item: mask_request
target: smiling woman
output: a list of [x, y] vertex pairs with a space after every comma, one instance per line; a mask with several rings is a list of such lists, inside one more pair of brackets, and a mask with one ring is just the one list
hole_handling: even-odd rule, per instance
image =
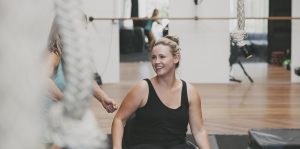
[[[177, 37], [171, 36], [169, 35], [158, 40], [151, 51], [151, 62], [156, 74], [154, 77], [145, 79], [136, 84], [129, 92], [123, 101], [117, 113], [114, 118], [112, 126], [112, 135], [113, 149], [119, 149], [123, 148], [134, 149], [170, 149], [168, 148], [176, 149], [183, 148], [190, 149], [194, 149], [194, 146], [186, 143], [187, 126], [190, 124], [190, 128], [195, 139], [196, 145], [202, 149], [209, 149], [210, 147], [206, 130], [203, 123], [200, 96], [194, 87], [190, 84], [176, 77], [175, 69], [179, 66], [180, 58], [180, 52], [179, 41]], [[127, 131], [124, 135], [124, 127], [128, 119], [134, 115], [134, 120], [130, 120], [130, 124], [133, 131]], [[122, 140], [127, 140], [123, 142]]]

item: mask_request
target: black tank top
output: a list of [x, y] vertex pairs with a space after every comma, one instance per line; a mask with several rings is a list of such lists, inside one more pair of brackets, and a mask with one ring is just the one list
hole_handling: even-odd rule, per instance
[[135, 145], [142, 144], [157, 144], [167, 146], [165, 147], [183, 143], [185, 140], [187, 129], [188, 122], [189, 118], [189, 112], [188, 114], [189, 107], [188, 100], [186, 83], [182, 80], [181, 105], [181, 106], [176, 109], [172, 109], [166, 106], [162, 103], [154, 89], [152, 84], [149, 79], [144, 79], [147, 81], [149, 88], [149, 93], [147, 102], [144, 107], [140, 108], [136, 111], [134, 120], [132, 121], [131, 134], [128, 141], [128, 145], [131, 147]]

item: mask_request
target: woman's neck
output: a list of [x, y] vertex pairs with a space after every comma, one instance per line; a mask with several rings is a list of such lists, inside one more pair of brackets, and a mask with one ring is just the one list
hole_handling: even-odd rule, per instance
[[175, 75], [171, 77], [169, 76], [165, 77], [159, 76], [155, 76], [154, 79], [158, 85], [168, 87], [173, 87], [177, 82], [176, 76]]

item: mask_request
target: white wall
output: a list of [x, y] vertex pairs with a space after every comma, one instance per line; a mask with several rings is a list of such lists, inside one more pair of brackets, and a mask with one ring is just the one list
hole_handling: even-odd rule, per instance
[[[89, 24], [90, 40], [91, 44], [92, 54], [94, 58], [95, 67], [96, 71], [100, 74], [104, 83], [116, 83], [120, 81], [120, 71], [119, 49], [119, 25], [118, 21], [113, 22], [111, 21], [94, 21]], [[116, 0], [83, 0], [83, 5], [84, 11], [88, 16], [99, 17], [120, 17], [122, 8], [123, 8], [122, 3], [124, 1]], [[40, 8], [40, 10], [44, 12], [41, 14], [46, 14], [47, 16], [43, 18], [45, 20], [42, 22], [32, 21], [35, 30], [46, 28], [49, 30], [46, 35], [48, 39], [48, 33], [50, 30], [53, 18], [55, 14], [54, 1], [47, 1], [48, 8]], [[44, 38], [38, 38], [37, 43], [46, 43], [48, 40], [44, 41]], [[1, 9], [0, 12], [3, 10], [5, 9]], [[27, 31], [31, 31], [30, 29]]]
[[[229, 20], [200, 20], [196, 21], [192, 20], [170, 20], [170, 34], [175, 34], [179, 36], [182, 49], [182, 60], [178, 72], [180, 77], [188, 81], [195, 83], [224, 83], [228, 82], [229, 68], [230, 43], [229, 42]], [[115, 24], [111, 21], [95, 21], [89, 26], [95, 26], [89, 29], [94, 34], [91, 38], [93, 45], [95, 64], [97, 70], [102, 77], [104, 83], [116, 83], [120, 81], [119, 47], [119, 26], [117, 21]], [[205, 0], [200, 4], [196, 11], [193, 0], [184, 1], [182, 0], [171, 0], [169, 13], [170, 17], [194, 17], [196, 14], [200, 17], [229, 17], [230, 5], [229, 1], [211, 0]], [[123, 2], [118, 0], [113, 0], [109, 1], [105, 0], [84, 0], [87, 16], [102, 17], [109, 17], [122, 16], [121, 11]], [[300, 43], [296, 41], [300, 38], [300, 20], [293, 20], [292, 25], [292, 61], [291, 82], [300, 82], [300, 78], [294, 74], [294, 68], [300, 65]], [[300, 1], [293, 0], [292, 9], [294, 17], [300, 17], [299, 7]]]
[[[93, 50], [93, 56], [95, 61], [95, 65], [96, 69], [101, 76], [103, 83], [118, 83], [120, 80], [120, 76], [119, 44], [119, 25], [118, 21], [98, 21], [96, 20], [89, 24], [89, 31], [91, 36], [90, 42], [91, 40], [91, 46]], [[88, 16], [99, 17], [99, 18], [104, 17], [120, 17], [122, 8], [122, 1], [116, 0], [84, 0], [84, 7], [85, 12]]]
[[[291, 66], [291, 82], [296, 83], [296, 82], [300, 82], [300, 76], [295, 75], [294, 71], [295, 67], [300, 67], [300, 41], [299, 43], [300, 37], [300, 21], [299, 19], [297, 20], [293, 20], [292, 23], [292, 56], [291, 61], [292, 59]], [[298, 0], [293, 0], [292, 3], [292, 16], [295, 17], [300, 17], [300, 1]]]
[[[191, 20], [171, 20], [169, 25], [170, 27], [170, 34], [174, 34], [179, 36], [182, 50], [182, 58], [181, 65], [179, 68], [179, 76], [183, 79], [193, 83], [226, 83], [229, 79], [229, 63], [230, 47], [229, 24], [229, 20], [197, 20], [199, 21]], [[169, 13], [170, 17], [194, 17], [197, 12], [199, 17], [229, 17], [230, 8], [230, 4], [228, 0], [225, 1], [221, 0], [205, 0], [195, 9], [194, 0], [172, 0], [170, 3], [170, 9]]]

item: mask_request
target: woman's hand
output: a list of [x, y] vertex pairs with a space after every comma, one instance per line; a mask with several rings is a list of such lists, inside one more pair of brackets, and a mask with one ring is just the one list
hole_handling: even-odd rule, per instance
[[107, 97], [108, 98], [104, 98], [101, 102], [102, 106], [105, 108], [108, 113], [112, 113], [118, 109], [118, 107], [115, 101], [111, 98]]

